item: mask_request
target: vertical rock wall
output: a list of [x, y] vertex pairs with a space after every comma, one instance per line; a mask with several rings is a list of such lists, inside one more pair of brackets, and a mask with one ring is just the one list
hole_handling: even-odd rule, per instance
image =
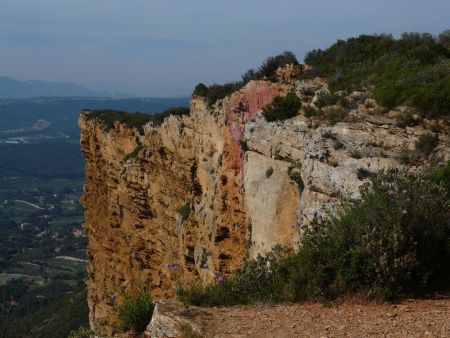
[[[160, 127], [146, 126], [144, 136], [120, 123], [107, 132], [100, 120], [89, 118], [90, 111], [83, 112], [80, 117], [82, 151], [86, 159], [86, 179], [82, 201], [86, 211], [85, 228], [89, 237], [89, 267], [88, 294], [91, 326], [98, 332], [110, 335], [114, 332], [114, 325], [117, 321], [114, 304], [121, 301], [121, 297], [139, 284], [150, 285], [154, 298], [173, 297], [177, 283], [191, 283], [198, 280], [214, 282], [218, 273], [223, 276], [229, 275], [240, 266], [249, 252], [250, 239], [249, 220], [245, 207], [243, 176], [244, 153], [241, 146], [246, 121], [268, 104], [279, 91], [279, 86], [262, 81], [249, 84], [246, 88], [222, 102], [222, 106], [210, 107], [201, 99], [192, 99], [191, 114], [182, 118], [170, 117]], [[143, 149], [133, 158], [126, 158], [139, 144]]]

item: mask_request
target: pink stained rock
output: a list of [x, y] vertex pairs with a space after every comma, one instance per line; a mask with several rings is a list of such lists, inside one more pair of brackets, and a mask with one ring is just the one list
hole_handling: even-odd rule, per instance
[[261, 111], [263, 107], [271, 103], [274, 97], [280, 94], [281, 86], [267, 81], [252, 81], [246, 85], [243, 89], [231, 95], [230, 99], [225, 103], [225, 108], [227, 119], [227, 124], [233, 143], [228, 150], [231, 154], [227, 158], [232, 163], [226, 163], [226, 167], [241, 171], [243, 167], [243, 155], [240, 146], [240, 142], [243, 137], [244, 124]]

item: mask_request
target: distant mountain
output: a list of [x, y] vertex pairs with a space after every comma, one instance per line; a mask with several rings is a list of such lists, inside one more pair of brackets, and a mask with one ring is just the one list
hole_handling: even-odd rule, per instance
[[34, 80], [28, 81], [22, 81], [7, 77], [0, 76], [0, 99], [17, 99], [43, 97], [91, 97], [106, 96], [110, 97], [115, 96], [122, 96], [109, 92], [94, 91], [79, 85], [71, 83], [63, 83]]

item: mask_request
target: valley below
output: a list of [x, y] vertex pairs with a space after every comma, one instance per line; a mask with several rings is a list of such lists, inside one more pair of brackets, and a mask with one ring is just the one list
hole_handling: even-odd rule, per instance
[[85, 107], [103, 107], [158, 112], [176, 104], [183, 104], [186, 99], [126, 99], [82, 98], [40, 98], [38, 99], [0, 100], [0, 301], [2, 308], [0, 315], [0, 326], [3, 337], [66, 337], [71, 330], [88, 325], [88, 308], [86, 299], [87, 237], [82, 227], [84, 220], [84, 211], [80, 203], [84, 178], [84, 163], [79, 146], [79, 130], [75, 121], [80, 111]]

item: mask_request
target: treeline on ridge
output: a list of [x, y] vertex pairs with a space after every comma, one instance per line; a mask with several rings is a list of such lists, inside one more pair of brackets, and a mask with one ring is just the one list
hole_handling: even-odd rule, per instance
[[171, 115], [178, 116], [189, 115], [190, 109], [186, 107], [172, 107], [174, 108], [169, 108], [160, 113], [152, 114], [141, 113], [137, 112], [133, 113], [114, 110], [96, 110], [90, 111], [87, 115], [87, 120], [98, 119], [103, 122], [104, 130], [108, 131], [114, 127], [115, 122], [124, 123], [130, 128], [136, 128], [140, 134], [144, 134], [143, 126], [149, 122], [151, 122], [157, 126], [161, 125], [165, 118], [169, 117]]
[[345, 40], [339, 40], [327, 49], [323, 50], [319, 49], [311, 51], [305, 56], [305, 63], [312, 67], [302, 75], [302, 78], [310, 78], [319, 76], [328, 78], [329, 88], [333, 91], [344, 91], [349, 92], [363, 88], [373, 87], [375, 99], [382, 105], [390, 108], [400, 105], [407, 105], [416, 109], [423, 117], [430, 117], [450, 114], [450, 29], [435, 37], [427, 33], [403, 33], [399, 39], [395, 39], [392, 35], [363, 35]]
[[275, 56], [267, 58], [258, 69], [251, 69], [244, 73], [241, 81], [226, 83], [222, 85], [218, 84], [214, 84], [209, 87], [202, 83], [198, 84], [193, 91], [193, 96], [205, 97], [207, 100], [210, 106], [219, 100], [244, 87], [249, 82], [253, 80], [260, 80], [265, 79], [271, 81], [275, 81], [276, 77], [276, 72], [278, 68], [290, 64], [299, 65], [298, 61], [295, 55], [291, 51], [287, 51]]
[[[435, 37], [428, 33], [403, 33], [400, 38], [396, 39], [391, 35], [363, 35], [345, 40], [339, 40], [328, 48], [324, 50], [318, 49], [308, 52], [305, 57], [305, 63], [312, 67], [300, 75], [300, 79], [305, 79], [317, 77], [327, 77], [330, 90], [334, 92], [341, 91], [349, 92], [363, 88], [369, 88], [374, 90], [374, 97], [381, 105], [390, 108], [400, 105], [407, 105], [415, 109], [424, 117], [430, 117], [446, 115], [450, 115], [450, 30], [447, 30]], [[281, 54], [269, 58], [257, 69], [251, 69], [242, 75], [242, 80], [221, 85], [215, 84], [208, 86], [202, 83], [198, 84], [193, 91], [194, 96], [206, 97], [209, 106], [240, 89], [250, 81], [265, 79], [274, 82], [277, 69], [288, 64], [298, 65], [298, 61], [293, 53], [287, 51]]]

